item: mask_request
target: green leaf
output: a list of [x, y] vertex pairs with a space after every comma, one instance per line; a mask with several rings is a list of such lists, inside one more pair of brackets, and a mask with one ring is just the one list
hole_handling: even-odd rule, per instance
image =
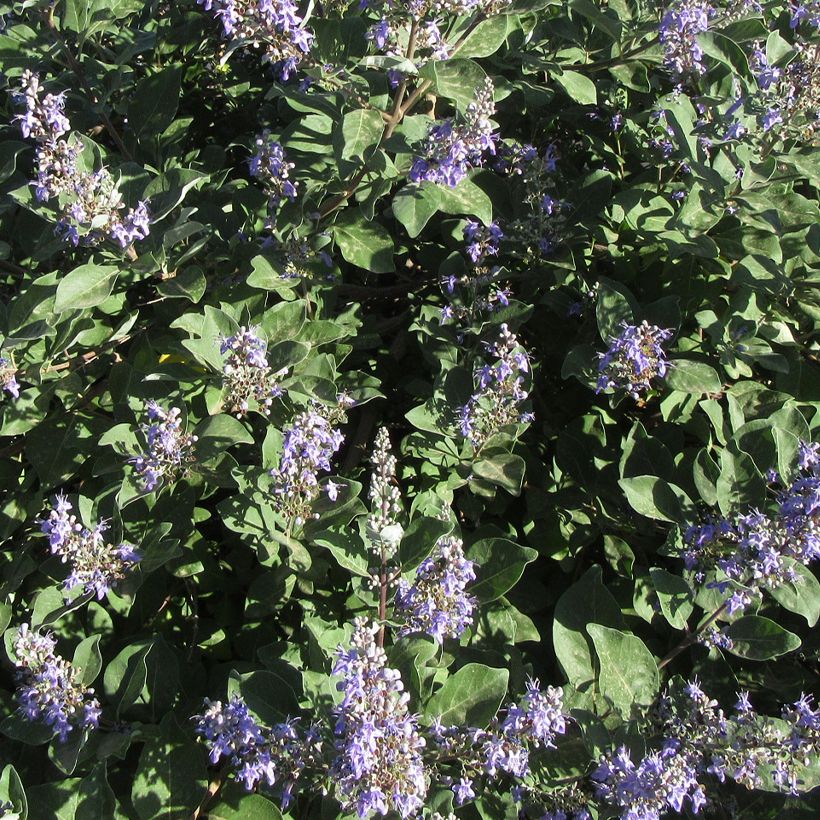
[[114, 818], [117, 814], [117, 803], [115, 795], [108, 782], [105, 763], [98, 763], [88, 775], [79, 784], [79, 798], [75, 818], [89, 818], [89, 820], [102, 820], [106, 818]]
[[417, 516], [410, 523], [402, 535], [398, 550], [398, 561], [403, 571], [413, 570], [425, 559], [430, 555], [439, 539], [451, 533], [453, 528], [452, 522], [424, 516]]
[[556, 604], [553, 625], [553, 643], [557, 658], [570, 683], [580, 690], [586, 690], [596, 677], [593, 662], [593, 647], [586, 628], [590, 624], [599, 624], [612, 627], [621, 627], [623, 623], [620, 608], [615, 599], [602, 582], [602, 571], [600, 566], [594, 564], [579, 580], [565, 591]]
[[335, 240], [338, 245], [345, 260], [356, 266], [375, 273], [385, 273], [394, 271], [393, 255], [394, 251], [393, 241], [384, 227], [374, 222], [368, 222], [354, 209], [346, 209], [331, 229]]
[[82, 684], [87, 687], [95, 680], [102, 667], [102, 656], [99, 647], [100, 639], [100, 635], [93, 635], [83, 640], [76, 648], [73, 657], [72, 664], [76, 667], [82, 670]]
[[511, 16], [499, 14], [484, 20], [466, 37], [458, 51], [459, 58], [487, 57], [496, 53], [505, 42], [515, 18]]
[[641, 640], [634, 635], [597, 624], [588, 624], [587, 630], [592, 639], [600, 664], [599, 685], [601, 692], [627, 720], [632, 716], [633, 705], [648, 706], [654, 702], [660, 686], [658, 668], [654, 658]]
[[188, 817], [199, 804], [204, 794], [208, 780], [207, 757], [204, 747], [196, 741], [190, 727], [181, 728], [174, 714], [168, 713], [160, 724], [160, 731], [143, 746], [133, 783], [131, 798], [137, 814], [141, 820], [153, 820], [158, 817]]
[[259, 720], [268, 725], [279, 723], [299, 712], [299, 701], [297, 693], [293, 687], [293, 681], [272, 670], [259, 670], [242, 675], [232, 670], [228, 683], [228, 698], [240, 693], [249, 708]]
[[729, 651], [742, 658], [761, 661], [768, 660], [788, 653], [802, 646], [800, 638], [768, 618], [755, 615], [746, 615], [733, 622], [728, 628], [727, 634], [734, 644]]
[[630, 478], [619, 479], [618, 484], [623, 490], [630, 505], [635, 511], [651, 519], [686, 525], [693, 520], [694, 506], [684, 491], [675, 485], [655, 476], [643, 475]]
[[340, 566], [352, 574], [368, 578], [370, 577], [369, 567], [373, 564], [374, 560], [360, 535], [353, 530], [347, 529], [343, 531], [335, 531], [327, 530], [316, 535], [312, 539], [316, 544], [329, 550]]
[[477, 184], [468, 178], [464, 178], [453, 188], [441, 186], [426, 182], [422, 187], [427, 188], [435, 187], [439, 210], [447, 214], [458, 215], [474, 216], [486, 225], [492, 223], [492, 200]]
[[483, 69], [472, 60], [456, 58], [444, 61], [431, 61], [425, 64], [419, 71], [419, 77], [432, 81], [435, 92], [438, 96], [454, 100], [462, 110], [475, 100], [477, 90], [483, 86], [486, 75]]
[[820, 583], [812, 571], [807, 567], [793, 559], [783, 558], [784, 567], [794, 572], [797, 578], [794, 583], [784, 583], [767, 591], [780, 605], [792, 612], [802, 615], [806, 620], [809, 627], [814, 627], [820, 618]]
[[107, 698], [111, 701], [117, 701], [117, 716], [129, 709], [142, 694], [146, 684], [148, 672], [146, 658], [153, 647], [151, 644], [144, 646], [130, 645], [125, 647], [106, 667], [103, 679], [104, 690]]
[[397, 641], [390, 647], [388, 656], [390, 666], [400, 672], [402, 681], [414, 700], [414, 705], [426, 699], [432, 686], [432, 679], [435, 669], [428, 665], [438, 653], [439, 644], [428, 635], [405, 636]]
[[139, 140], [161, 133], [170, 125], [176, 114], [179, 103], [183, 70], [181, 66], [172, 65], [164, 68], [140, 80], [131, 97], [128, 109], [128, 121], [135, 138]]
[[716, 484], [718, 504], [722, 513], [726, 515], [760, 505], [766, 498], [767, 482], [751, 457], [745, 452], [734, 453], [727, 447], [720, 452], [720, 475]]
[[513, 587], [520, 579], [526, 565], [537, 559], [537, 551], [503, 538], [492, 538], [481, 540], [473, 544], [467, 552], [467, 556], [476, 564], [476, 580], [468, 590], [482, 603], [488, 603], [498, 599]]
[[197, 266], [192, 266], [180, 271], [174, 276], [157, 284], [157, 291], [167, 298], [184, 298], [194, 303], [199, 302], [207, 289], [207, 280], [201, 268]]
[[282, 816], [278, 807], [268, 799], [259, 794], [249, 794], [239, 783], [230, 783], [219, 793], [219, 801], [208, 809], [207, 815], [210, 820], [280, 820]]
[[520, 495], [526, 469], [526, 464], [523, 458], [517, 455], [502, 452], [478, 460], [473, 463], [473, 474], [503, 489], [515, 497]]
[[19, 820], [27, 820], [28, 814], [28, 804], [24, 788], [21, 780], [16, 770], [11, 764], [7, 764], [3, 769], [0, 775], [0, 805], [6, 804], [10, 804], [11, 811], [18, 815]]
[[582, 105], [597, 105], [597, 94], [596, 87], [593, 81], [584, 75], [577, 72], [564, 70], [561, 75], [556, 75], [552, 78], [562, 87], [569, 97]]
[[144, 0], [65, 0], [62, 22], [63, 28], [88, 36], [92, 32], [105, 28], [107, 21], [120, 19], [130, 14], [141, 10], [144, 6]]
[[103, 303], [111, 294], [119, 272], [119, 268], [112, 266], [104, 266], [88, 263], [73, 270], [60, 280], [57, 287], [54, 309], [56, 313], [74, 309], [85, 309], [94, 307]]
[[241, 421], [230, 415], [223, 413], [207, 417], [194, 428], [194, 433], [198, 438], [196, 445], [197, 457], [203, 460], [213, 456], [234, 444], [254, 444], [254, 438]]
[[361, 163], [367, 159], [371, 149], [375, 148], [381, 137], [384, 127], [384, 122], [379, 112], [372, 109], [357, 109], [346, 114], [334, 131], [333, 142], [337, 158], [340, 162], [353, 160]]
[[607, 343], [612, 339], [619, 335], [623, 323], [634, 324], [635, 318], [628, 293], [620, 284], [604, 279], [599, 285], [596, 302], [596, 319], [601, 338]]
[[394, 217], [404, 226], [410, 236], [414, 238], [418, 236], [434, 214], [439, 210], [441, 199], [437, 185], [428, 185], [408, 184], [396, 193], [392, 202], [392, 209]]
[[505, 669], [498, 669], [475, 663], [468, 663], [446, 680], [443, 686], [430, 698], [425, 707], [425, 714], [431, 719], [439, 716], [444, 726], [457, 725], [465, 725], [481, 728], [486, 727], [499, 709], [507, 691], [509, 672]]
[[702, 362], [683, 359], [673, 359], [665, 379], [667, 386], [672, 389], [691, 394], [718, 393], [722, 391], [722, 383], [719, 375], [715, 369], [709, 365]]
[[688, 584], [684, 579], [663, 569], [657, 568], [651, 568], [649, 570], [653, 585], [658, 596], [663, 615], [673, 628], [682, 630], [686, 628], [688, 619], [693, 611], [692, 595]]

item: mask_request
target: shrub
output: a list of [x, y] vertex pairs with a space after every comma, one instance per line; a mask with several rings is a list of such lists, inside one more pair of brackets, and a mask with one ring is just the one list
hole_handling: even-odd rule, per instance
[[649, 820], [679, 813], [751, 818], [818, 816], [820, 712], [817, 706], [820, 522], [819, 272], [820, 5], [676, 0], [657, 6], [623, 0], [440, 0], [293, 3], [289, 0], [27, 0], [0, 4], [3, 105], [0, 142], [0, 388], [0, 627], [6, 643], [0, 674], [0, 816], [24, 818], [442, 817]]

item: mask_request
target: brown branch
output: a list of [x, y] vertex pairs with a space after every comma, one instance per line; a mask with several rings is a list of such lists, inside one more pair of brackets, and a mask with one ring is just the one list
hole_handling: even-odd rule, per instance
[[[93, 88], [88, 81], [81, 64], [72, 52], [56, 26], [54, 19], [55, 5], [51, 4], [45, 16], [45, 22], [54, 39], [63, 52], [70, 68], [90, 96], [93, 102], [98, 102]], [[132, 161], [133, 157], [125, 145], [119, 133], [105, 111], [100, 107], [99, 115], [106, 130], [120, 152], [126, 160]]]
[[725, 602], [702, 623], [694, 632], [689, 634], [672, 650], [662, 659], [658, 665], [658, 669], [663, 669], [677, 656], [690, 646], [697, 642], [698, 638], [706, 628], [715, 622], [725, 610], [729, 602]]
[[[381, 137], [374, 153], [380, 149], [392, 135], [405, 116], [413, 107], [418, 100], [432, 85], [432, 80], [424, 80], [410, 95], [406, 101], [402, 101], [406, 90], [406, 78], [400, 85], [394, 98], [394, 104], [392, 114], [386, 124]], [[319, 208], [319, 220], [334, 211], [354, 195], [369, 169], [367, 160], [350, 181], [344, 190], [330, 199]], [[486, 17], [480, 12], [471, 22], [453, 47], [450, 57], [454, 56], [472, 32]], [[406, 55], [407, 59], [412, 59], [415, 51], [417, 34], [417, 22], [413, 20]]]

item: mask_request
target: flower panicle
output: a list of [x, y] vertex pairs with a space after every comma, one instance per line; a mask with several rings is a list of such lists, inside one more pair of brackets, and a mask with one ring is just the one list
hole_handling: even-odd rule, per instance
[[124, 542], [114, 545], [104, 537], [108, 527], [105, 522], [100, 522], [91, 529], [83, 526], [71, 512], [72, 506], [64, 495], [57, 495], [54, 500], [54, 505], [48, 516], [41, 521], [41, 531], [47, 535], [52, 554], [59, 555], [63, 562], [71, 564], [71, 571], [64, 583], [67, 594], [79, 586], [86, 594], [94, 594], [99, 601], [119, 583], [140, 559], [140, 555], [133, 545]]
[[26, 720], [42, 722], [56, 732], [61, 743], [65, 741], [70, 733], [78, 728], [85, 730], [98, 728], [101, 711], [98, 700], [93, 696], [95, 691], [82, 685], [82, 672], [55, 652], [56, 642], [50, 633], [42, 633], [32, 630], [28, 624], [22, 624], [18, 629], [13, 645], [17, 668], [17, 689], [18, 711]]
[[154, 401], [149, 401], [146, 405], [148, 420], [140, 426], [146, 442], [146, 450], [129, 459], [144, 492], [151, 492], [165, 484], [169, 484], [184, 476], [195, 461], [195, 445], [198, 439], [196, 435], [185, 432], [180, 408], [174, 407], [166, 410]]

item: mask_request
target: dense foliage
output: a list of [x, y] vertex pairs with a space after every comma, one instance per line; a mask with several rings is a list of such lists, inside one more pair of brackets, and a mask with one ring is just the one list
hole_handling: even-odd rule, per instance
[[725, 818], [816, 818], [820, 812], [820, 640], [815, 627], [820, 617], [820, 362], [820, 2], [681, 0], [655, 6], [639, 0], [179, 0], [24, 0], [0, 3], [0, 286], [0, 632], [0, 816], [18, 818], [324, 818], [360, 816], [652, 820], [677, 813]]

